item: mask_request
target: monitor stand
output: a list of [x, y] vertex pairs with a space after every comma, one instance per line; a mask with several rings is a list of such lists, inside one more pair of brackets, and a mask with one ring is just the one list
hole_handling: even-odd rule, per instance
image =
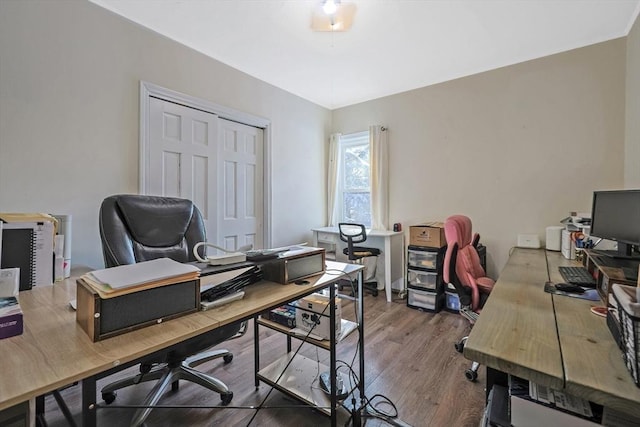
[[609, 257], [614, 259], [627, 260], [640, 261], [640, 254], [637, 250], [637, 246], [633, 245], [621, 243], [618, 243], [618, 250], [603, 250], [593, 249], [592, 251], [599, 255]]

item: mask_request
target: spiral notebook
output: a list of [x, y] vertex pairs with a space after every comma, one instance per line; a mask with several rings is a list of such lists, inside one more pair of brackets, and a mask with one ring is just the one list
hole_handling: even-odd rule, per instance
[[53, 262], [54, 258], [53, 247], [54, 223], [46, 221], [41, 222], [3, 222], [2, 243], [2, 252], [0, 262], [0, 268], [20, 268], [20, 280], [19, 291], [28, 290], [37, 285], [48, 285], [53, 283]]

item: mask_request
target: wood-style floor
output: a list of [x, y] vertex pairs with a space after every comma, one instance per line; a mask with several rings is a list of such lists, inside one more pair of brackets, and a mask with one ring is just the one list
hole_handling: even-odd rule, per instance
[[[397, 408], [398, 419], [411, 426], [457, 427], [478, 426], [483, 413], [485, 369], [481, 366], [478, 383], [471, 383], [465, 379], [464, 372], [470, 365], [469, 361], [455, 351], [453, 343], [469, 331], [468, 322], [457, 314], [444, 311], [434, 314], [408, 308], [405, 300], [394, 297], [393, 303], [386, 303], [383, 292], [377, 297], [365, 296], [365, 364], [366, 394], [372, 405], [390, 414], [393, 410], [391, 403]], [[234, 361], [225, 365], [220, 359], [198, 366], [199, 370], [209, 372], [227, 384], [235, 394], [230, 406], [278, 406], [278, 408], [249, 409], [217, 408], [178, 409], [174, 408], [155, 408], [147, 420], [146, 426], [329, 426], [329, 418], [315, 410], [304, 407], [290, 408], [299, 403], [262, 383], [257, 390], [254, 385], [253, 328], [252, 322], [245, 335], [227, 342], [225, 346], [234, 353]], [[116, 405], [135, 405], [140, 403], [154, 383], [144, 383], [118, 391], [117, 400], [110, 406], [98, 409], [98, 425], [111, 427], [128, 426], [134, 409], [112, 407]], [[161, 405], [212, 406], [220, 404], [219, 396], [195, 384], [181, 382], [179, 392], [170, 392], [160, 401]], [[265, 328], [260, 328], [261, 340], [261, 367], [286, 352], [284, 336]], [[358, 370], [357, 359], [352, 363], [357, 345], [357, 334], [353, 333], [339, 344], [338, 359], [346, 362]], [[62, 395], [69, 405], [77, 423], [81, 426], [80, 405], [81, 387], [76, 385], [62, 391]], [[67, 426], [66, 422], [52, 397], [46, 397], [46, 419], [50, 427]], [[328, 364], [328, 352], [305, 344], [300, 350], [307, 356]], [[343, 304], [343, 317], [354, 320], [353, 304]], [[385, 426], [390, 424], [378, 419], [367, 419], [365, 426]], [[113, 376], [98, 382], [98, 389], [117, 378]], [[118, 377], [137, 372], [134, 367], [117, 375]], [[104, 404], [98, 395], [99, 404]]]

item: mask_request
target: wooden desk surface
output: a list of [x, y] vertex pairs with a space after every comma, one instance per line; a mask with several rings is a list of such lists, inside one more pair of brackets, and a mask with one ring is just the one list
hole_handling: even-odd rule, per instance
[[548, 278], [546, 263], [543, 251], [530, 249], [515, 249], [499, 278], [478, 320], [472, 329], [464, 349], [464, 354], [467, 358], [501, 371], [531, 380], [537, 383], [558, 389], [563, 389], [564, 379], [560, 346], [557, 335], [551, 295], [543, 291], [544, 285]]
[[[563, 358], [563, 366], [565, 374], [565, 388], [567, 393], [587, 399], [605, 406], [626, 412], [640, 418], [640, 388], [636, 387], [624, 363], [621, 350], [616, 345], [612, 335], [607, 326], [605, 318], [590, 313], [590, 306], [603, 304], [599, 301], [589, 301], [561, 296], [554, 296], [555, 312]], [[562, 282], [557, 266], [562, 265], [571, 265], [573, 264], [558, 254], [547, 253], [551, 281]]]
[[69, 307], [69, 301], [75, 298], [75, 277], [47, 286], [41, 286], [20, 293], [19, 299], [24, 319], [24, 331], [22, 335], [4, 339], [0, 343], [0, 369], [2, 380], [0, 384], [0, 409], [5, 408], [117, 366], [215, 328], [220, 325], [210, 312], [199, 312], [94, 343], [76, 322], [75, 311]]
[[292, 284], [286, 285], [270, 282], [266, 282], [258, 286], [251, 286], [245, 289], [245, 294], [241, 304], [230, 304], [219, 307], [212, 311], [214, 318], [222, 325], [235, 322], [248, 316], [261, 313], [274, 305], [280, 305], [308, 294], [341, 276], [347, 274], [351, 275], [363, 269], [361, 265], [326, 261], [327, 269], [324, 274], [306, 279], [310, 284], [298, 285]]
[[640, 417], [640, 388], [636, 387], [622, 359], [622, 353], [617, 347], [604, 318], [591, 314], [590, 307], [602, 303], [546, 293], [542, 290], [547, 276], [555, 283], [564, 281], [557, 270], [559, 265], [580, 265], [574, 261], [567, 260], [559, 253], [540, 250], [515, 249], [503, 271], [478, 321], [472, 330], [464, 352], [465, 356], [492, 368], [543, 384], [615, 409]]
[[[309, 285], [283, 285], [265, 281], [248, 287], [245, 298], [211, 310], [201, 311], [94, 343], [76, 322], [75, 313], [69, 306], [69, 301], [75, 298], [76, 283], [73, 277], [49, 286], [41, 286], [20, 293], [19, 300], [24, 316], [24, 334], [0, 340], [0, 410], [14, 405], [134, 360], [218, 327], [222, 320], [225, 324], [260, 313], [266, 309], [296, 298], [336, 277], [327, 274], [308, 279]], [[363, 267], [351, 266], [340, 263], [331, 263], [332, 267], [355, 272]]]

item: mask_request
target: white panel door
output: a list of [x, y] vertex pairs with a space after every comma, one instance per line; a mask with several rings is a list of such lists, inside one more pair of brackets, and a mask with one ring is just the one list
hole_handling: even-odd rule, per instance
[[219, 118], [219, 164], [218, 175], [219, 191], [218, 196], [219, 210], [218, 223], [219, 237], [226, 249], [235, 249], [249, 244], [256, 248], [263, 248], [263, 156], [263, 130], [258, 128]]
[[217, 126], [217, 119], [216, 115], [155, 98], [150, 98], [149, 159], [149, 171], [148, 194], [191, 199], [201, 212], [206, 226], [208, 241], [215, 237], [215, 220], [216, 216], [215, 203], [215, 177]]
[[144, 155], [148, 158], [145, 188], [148, 194], [192, 199], [202, 213], [206, 228], [208, 241], [232, 251], [248, 243], [259, 249], [263, 247], [263, 130], [223, 119], [214, 114], [150, 96], [149, 103], [149, 138]]

